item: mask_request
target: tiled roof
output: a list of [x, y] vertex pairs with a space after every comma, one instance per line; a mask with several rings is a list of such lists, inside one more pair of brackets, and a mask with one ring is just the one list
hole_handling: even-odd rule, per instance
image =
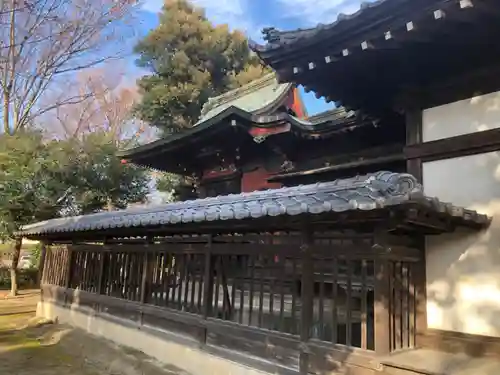
[[421, 186], [412, 175], [386, 172], [377, 173], [329, 182], [270, 190], [239, 194], [152, 206], [66, 218], [60, 218], [25, 226], [17, 235], [31, 236], [46, 235], [51, 233], [102, 230], [113, 228], [141, 227], [199, 222], [208, 222], [229, 220], [256, 219], [271, 216], [309, 214], [313, 215], [328, 212], [341, 212], [355, 210], [370, 210], [412, 202], [421, 203], [443, 214], [459, 218], [464, 224], [485, 225], [489, 222], [486, 216], [448, 204], [442, 203], [436, 199], [426, 198], [423, 194]]
[[332, 30], [341, 24], [355, 19], [365, 14], [367, 10], [378, 7], [382, 4], [393, 0], [377, 0], [375, 1], [365, 1], [360, 4], [360, 8], [357, 12], [350, 14], [341, 13], [337, 16], [336, 20], [328, 24], [319, 24], [315, 27], [304, 29], [300, 29], [289, 31], [281, 31], [272, 27], [263, 29], [264, 38], [268, 43], [263, 46], [252, 42], [250, 45], [251, 49], [260, 52], [271, 50], [295, 43], [300, 40], [313, 38], [327, 30]]
[[202, 109], [200, 118], [195, 126], [205, 122], [211, 119], [229, 108], [234, 107], [249, 113], [259, 112], [283, 98], [289, 91], [293, 85], [289, 83], [280, 84], [277, 80], [275, 74], [272, 73], [265, 76], [239, 88], [227, 92], [219, 96], [210, 98], [205, 104]]

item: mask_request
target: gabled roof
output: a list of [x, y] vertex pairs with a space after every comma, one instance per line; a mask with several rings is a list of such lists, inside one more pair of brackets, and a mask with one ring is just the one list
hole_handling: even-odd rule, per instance
[[[500, 36], [500, 17], [497, 0], [380, 0], [362, 4], [360, 10], [348, 16], [341, 15], [329, 24], [303, 30], [280, 31], [274, 28], [268, 28], [263, 31], [267, 42], [265, 46], [249, 43], [251, 47], [265, 63], [273, 68], [281, 82], [293, 82], [313, 91], [318, 95], [379, 118], [407, 104], [408, 96], [421, 96], [419, 105], [433, 106], [472, 96], [474, 92], [494, 90], [497, 85], [497, 73], [492, 71], [500, 62], [500, 45], [489, 42]], [[458, 80], [478, 73], [485, 78], [475, 80], [467, 78], [467, 84]], [[450, 93], [445, 95], [436, 86], [449, 88]], [[451, 89], [452, 84], [456, 85], [459, 90]]]
[[219, 96], [211, 98], [205, 104], [201, 111], [201, 116], [195, 126], [210, 120], [217, 115], [232, 107], [242, 110], [249, 113], [256, 114], [268, 111], [272, 107], [277, 104], [279, 105], [293, 87], [291, 83], [279, 84], [274, 73], [270, 73], [261, 78], [251, 82], [239, 88], [227, 92]]
[[368, 211], [399, 206], [410, 208], [420, 207], [454, 223], [449, 230], [458, 225], [473, 227], [483, 227], [489, 224], [489, 218], [476, 212], [440, 202], [436, 199], [424, 196], [422, 187], [412, 175], [387, 172], [379, 172], [371, 174], [321, 183], [263, 191], [259, 191], [152, 206], [73, 217], [55, 219], [25, 226], [17, 235], [29, 237], [46, 236], [52, 234], [74, 232], [105, 231], [120, 228], [134, 228], [161, 227], [179, 225], [183, 226], [189, 223], [223, 222], [231, 220], [238, 220], [260, 219], [265, 217], [330, 214], [352, 211]]

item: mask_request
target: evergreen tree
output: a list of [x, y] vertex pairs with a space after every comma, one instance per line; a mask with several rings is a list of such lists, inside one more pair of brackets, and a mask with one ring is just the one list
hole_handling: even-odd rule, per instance
[[250, 51], [245, 36], [239, 31], [230, 31], [226, 25], [213, 25], [206, 17], [203, 10], [194, 6], [188, 0], [165, 0], [159, 26], [148, 34], [136, 47], [136, 52], [140, 54], [138, 65], [149, 70], [151, 74], [140, 79], [138, 83], [141, 90], [142, 100], [137, 109], [140, 118], [160, 128], [165, 135], [181, 131], [192, 126], [198, 120], [203, 104], [210, 98], [242, 85], [260, 77], [268, 71]]

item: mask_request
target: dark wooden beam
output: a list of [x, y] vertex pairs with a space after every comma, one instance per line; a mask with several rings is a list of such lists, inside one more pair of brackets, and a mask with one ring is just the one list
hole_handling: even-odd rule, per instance
[[496, 151], [500, 150], [500, 128], [447, 138], [418, 144], [411, 144], [405, 147], [404, 154], [409, 161], [414, 160], [431, 161], [473, 155], [481, 153]]

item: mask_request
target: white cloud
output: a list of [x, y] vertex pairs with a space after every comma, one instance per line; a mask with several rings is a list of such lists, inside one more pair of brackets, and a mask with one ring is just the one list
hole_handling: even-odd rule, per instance
[[[317, 0], [313, 1], [309, 0], [276, 0], [283, 9], [282, 18], [296, 18], [303, 21], [305, 27], [309, 27], [317, 25], [319, 23], [327, 24], [335, 21], [337, 17], [340, 13], [351, 14], [358, 11], [363, 0]], [[375, 0], [369, 0], [370, 2]]]

